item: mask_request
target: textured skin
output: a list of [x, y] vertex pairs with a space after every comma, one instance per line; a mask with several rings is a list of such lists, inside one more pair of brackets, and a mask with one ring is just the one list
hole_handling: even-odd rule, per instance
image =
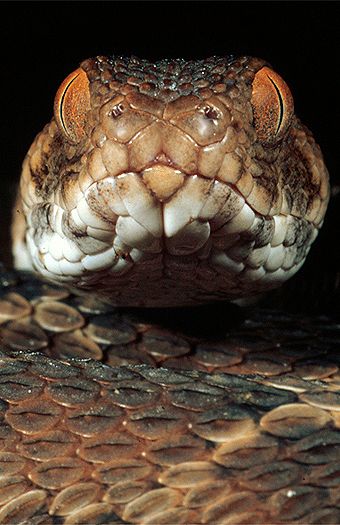
[[[336, 319], [320, 316], [294, 316], [276, 311], [250, 310], [241, 318], [229, 307], [172, 311], [117, 310], [91, 296], [75, 297], [67, 290], [40, 283], [28, 274], [0, 273], [0, 407], [3, 420], [0, 430], [0, 523], [50, 524], [177, 523], [336, 523], [340, 522], [339, 475], [340, 426], [338, 331]], [[327, 173], [319, 150], [307, 129], [293, 116], [282, 138], [269, 146], [260, 141], [253, 124], [251, 88], [255, 74], [266, 64], [258, 59], [210, 59], [196, 63], [166, 60], [154, 66], [144, 61], [100, 58], [82, 63], [91, 83], [91, 102], [84, 139], [75, 144], [67, 141], [54, 119], [36, 139], [24, 163], [18, 209], [26, 214], [16, 213], [14, 250], [19, 267], [26, 236], [31, 253], [26, 260], [48, 278], [102, 293], [116, 303], [140, 305], [172, 305], [248, 295], [277, 285], [299, 269], [323, 220], [329, 194]], [[96, 254], [105, 258], [106, 268], [98, 272]], [[107, 245], [114, 245], [114, 261], [109, 259]]]
[[310, 133], [293, 114], [287, 119], [287, 126], [269, 144], [263, 141], [254, 123], [252, 91], [256, 74], [268, 66], [264, 61], [252, 58], [213, 58], [198, 62], [164, 61], [153, 64], [142, 60], [98, 57], [81, 63], [82, 74], [86, 73], [90, 91], [89, 107], [81, 138], [74, 144], [53, 119], [36, 138], [24, 162], [21, 184], [22, 207], [26, 221], [17, 212], [14, 231], [16, 263], [22, 269], [25, 236], [29, 253], [25, 267], [32, 266], [46, 277], [87, 290], [96, 290], [116, 304], [137, 306], [159, 306], [180, 305], [246, 296], [280, 285], [300, 268], [322, 223], [329, 196], [328, 175], [319, 149]]
[[[233, 524], [238, 523], [340, 523], [340, 469], [339, 324], [334, 317], [291, 315], [277, 311], [250, 310], [240, 319], [227, 306], [220, 314], [224, 322], [219, 331], [214, 322], [219, 314], [216, 309], [207, 323], [211, 330], [202, 337], [198, 330], [199, 309], [178, 331], [166, 326], [167, 316], [161, 312], [116, 310], [92, 300], [73, 296], [66, 290], [44, 284], [29, 276], [1, 272], [0, 331], [2, 353], [0, 359], [0, 402], [2, 422], [0, 428], [0, 523], [84, 523], [187, 523]], [[84, 360], [88, 356], [106, 363]]]

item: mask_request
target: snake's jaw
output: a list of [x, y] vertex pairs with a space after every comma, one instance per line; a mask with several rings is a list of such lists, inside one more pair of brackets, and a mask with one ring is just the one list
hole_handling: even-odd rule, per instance
[[[34, 268], [48, 278], [58, 282], [67, 282], [80, 289], [92, 289], [119, 304], [162, 305], [188, 304], [226, 298], [232, 299], [258, 293], [281, 284], [301, 267], [322, 222], [329, 196], [328, 177], [320, 152], [311, 135], [294, 116], [292, 97], [284, 81], [260, 60], [243, 58], [238, 60], [216, 59], [213, 66], [208, 61], [195, 64], [179, 61], [159, 63], [159, 83], [141, 82], [129, 70], [134, 67], [150, 78], [149, 63], [140, 62], [129, 64], [100, 58], [87, 61], [63, 83], [56, 98], [54, 119], [36, 139], [24, 163], [21, 184], [22, 207], [26, 218], [26, 243]], [[184, 83], [189, 74], [198, 80]]]

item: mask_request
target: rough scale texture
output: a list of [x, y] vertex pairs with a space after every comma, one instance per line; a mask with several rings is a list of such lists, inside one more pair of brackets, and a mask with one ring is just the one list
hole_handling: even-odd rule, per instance
[[[189, 321], [179, 330], [165, 329], [163, 313], [116, 310], [87, 298], [75, 297], [66, 290], [47, 285], [29, 276], [1, 272], [0, 335], [2, 352], [0, 358], [0, 407], [2, 420], [0, 430], [0, 523], [50, 524], [127, 523], [169, 524], [302, 523], [340, 523], [340, 470], [339, 323], [325, 316], [294, 316], [278, 311], [252, 310], [239, 319], [225, 307], [225, 331], [211, 327], [203, 339], [195, 322]], [[106, 365], [83, 359], [88, 357], [105, 361]], [[209, 321], [216, 320], [216, 310]]]
[[[80, 92], [88, 84], [88, 97], [77, 114], [74, 102], [63, 115], [63, 96], [55, 117], [36, 138], [24, 162], [21, 184], [22, 213], [15, 213], [14, 248], [17, 266], [34, 268], [50, 279], [103, 294], [116, 304], [158, 306], [194, 304], [220, 298], [235, 298], [260, 292], [280, 285], [300, 268], [322, 223], [329, 196], [328, 175], [319, 149], [310, 133], [294, 115], [289, 90], [282, 80], [280, 99], [271, 101], [271, 107], [262, 107], [253, 91], [260, 82], [265, 104], [270, 94], [277, 98], [263, 82], [263, 71], [272, 71], [264, 61], [247, 57], [214, 58], [195, 62], [165, 60], [154, 64], [138, 59], [96, 57], [82, 63]], [[275, 109], [280, 112], [281, 129], [274, 130], [264, 141], [262, 120], [270, 119]], [[69, 136], [61, 128], [68, 125]], [[24, 257], [26, 242], [29, 253]], [[74, 126], [79, 116], [79, 129]]]
[[[249, 310], [241, 317], [227, 306], [187, 310], [122, 310], [98, 301], [93, 295], [75, 296], [65, 289], [41, 283], [31, 275], [0, 272], [0, 523], [42, 524], [135, 523], [139, 524], [334, 523], [340, 522], [339, 328], [335, 317], [292, 315], [277, 311]], [[277, 286], [300, 268], [321, 225], [329, 197], [328, 177], [320, 152], [308, 130], [295, 118], [288, 88], [262, 60], [247, 58], [214, 58], [199, 62], [165, 61], [154, 64], [136, 59], [100, 58], [86, 61], [57, 93], [55, 117], [37, 137], [25, 159], [14, 227], [14, 250], [17, 266], [37, 269], [44, 277], [85, 290], [94, 290], [114, 303], [138, 306], [189, 304], [217, 299], [241, 297]], [[254, 84], [261, 86], [254, 99]]]

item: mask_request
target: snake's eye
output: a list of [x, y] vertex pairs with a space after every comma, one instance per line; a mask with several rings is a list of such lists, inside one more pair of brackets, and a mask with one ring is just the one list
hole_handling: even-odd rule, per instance
[[90, 107], [90, 100], [89, 81], [85, 72], [80, 67], [65, 79], [59, 88], [56, 95], [54, 105], [54, 112], [55, 118], [60, 129], [69, 141], [76, 143], [80, 142], [85, 137], [86, 115]]
[[274, 144], [283, 137], [291, 121], [294, 110], [293, 99], [290, 91], [287, 85], [281, 77], [271, 69], [267, 67], [264, 67], [256, 73], [253, 81], [251, 102], [253, 110], [254, 123], [257, 135], [259, 141], [266, 144]]

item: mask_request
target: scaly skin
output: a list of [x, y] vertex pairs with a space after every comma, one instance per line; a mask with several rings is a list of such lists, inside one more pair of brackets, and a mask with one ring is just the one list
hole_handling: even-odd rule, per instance
[[[118, 311], [89, 297], [74, 297], [66, 290], [41, 283], [31, 276], [0, 272], [1, 291], [0, 310], [1, 329], [0, 390], [2, 421], [0, 428], [0, 522], [36, 524], [116, 523], [219, 524], [340, 523], [339, 483], [340, 425], [338, 320], [321, 316], [295, 315], [256, 308], [239, 317], [226, 306], [211, 311], [197, 309], [170, 315], [163, 311]], [[80, 359], [87, 357], [102, 360], [107, 364]]]
[[1, 435], [0, 523], [52, 524], [101, 523], [189, 524], [202, 523], [336, 523], [340, 521], [338, 454], [340, 448], [337, 341], [336, 319], [251, 310], [240, 320], [228, 307], [174, 311], [154, 310], [120, 310], [106, 303], [140, 306], [172, 306], [247, 296], [278, 285], [299, 269], [321, 225], [329, 197], [328, 175], [319, 149], [308, 130], [295, 118], [289, 88], [259, 59], [209, 59], [201, 62], [163, 61], [155, 65], [135, 59], [100, 59], [85, 61], [73, 79], [82, 98], [83, 112], [76, 111], [78, 93], [67, 91], [70, 81], [62, 85], [57, 95], [54, 118], [37, 137], [25, 159], [13, 230], [16, 265], [34, 269], [48, 278], [82, 290], [95, 291], [107, 301], [102, 304], [92, 293], [77, 297], [68, 290], [41, 283], [30, 275], [0, 272], [0, 336], [3, 352], [0, 363]]
[[[57, 95], [55, 117], [37, 137], [25, 159], [21, 181], [21, 198], [26, 224], [21, 223], [21, 234], [14, 232], [17, 266], [21, 267], [22, 254], [26, 237], [29, 265], [48, 278], [86, 290], [95, 290], [115, 304], [137, 306], [174, 306], [247, 296], [278, 286], [300, 268], [322, 223], [329, 197], [328, 175], [321, 154], [310, 133], [294, 115], [292, 97], [284, 81], [261, 60], [250, 58], [214, 58], [199, 62], [161, 61], [155, 65], [135, 59], [109, 59], [100, 57], [82, 62], [76, 92], [82, 95], [80, 107], [87, 112], [76, 111], [74, 99], [66, 100], [64, 84]], [[281, 125], [276, 134], [275, 111], [279, 111], [282, 104]], [[279, 87], [274, 88], [266, 73], [272, 76]], [[17, 221], [23, 221], [21, 214], [16, 214]], [[275, 89], [280, 89], [280, 101]]]

